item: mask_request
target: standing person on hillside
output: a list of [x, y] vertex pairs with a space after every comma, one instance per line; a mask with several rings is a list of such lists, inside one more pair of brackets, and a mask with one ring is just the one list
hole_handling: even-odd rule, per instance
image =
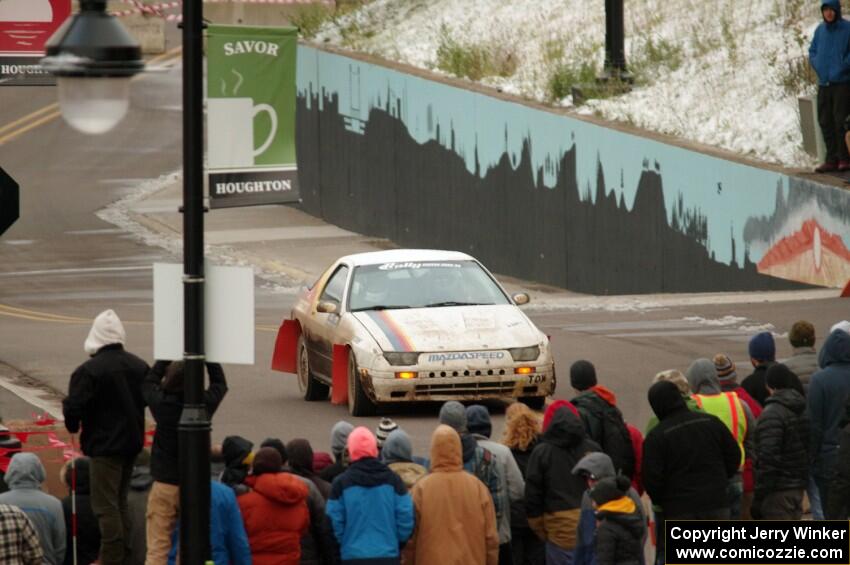
[[105, 310], [96, 317], [83, 347], [91, 358], [77, 368], [71, 376], [68, 396], [62, 401], [66, 430], [76, 434], [82, 427], [81, 446], [83, 454], [90, 458], [91, 486], [91, 506], [98, 520], [101, 533], [100, 562], [104, 565], [123, 564], [129, 544], [130, 521], [127, 500], [134, 460], [143, 448], [145, 402], [142, 395], [142, 385], [149, 368], [146, 362], [125, 350], [126, 332], [120, 319], [113, 310]]
[[491, 441], [492, 426], [489, 413], [486, 407], [479, 405], [471, 405], [466, 410], [468, 429], [480, 446], [490, 451], [495, 457], [501, 483], [500, 488], [502, 495], [501, 506], [507, 510], [501, 516], [498, 523], [500, 546], [499, 565], [513, 565], [513, 555], [511, 545], [511, 509], [524, 505], [524, 496], [525, 486], [523, 476], [509, 448], [497, 442]]
[[698, 359], [687, 369], [686, 374], [690, 387], [694, 392], [693, 398], [704, 412], [714, 415], [722, 421], [734, 438], [740, 450], [741, 458], [739, 470], [730, 481], [728, 491], [730, 518], [736, 520], [741, 519], [743, 487], [742, 478], [746, 460], [750, 461], [750, 469], [755, 456], [755, 420], [747, 405], [733, 392], [722, 392], [717, 378], [715, 364], [707, 359]]
[[653, 503], [662, 506], [665, 519], [687, 519], [720, 520], [729, 519], [729, 503], [727, 495], [729, 480], [738, 472], [741, 461], [741, 453], [738, 445], [726, 426], [713, 415], [690, 411], [675, 384], [668, 381], [661, 381], [652, 385], [648, 393], [648, 401], [661, 422], [647, 435], [644, 443], [643, 484]]
[[850, 158], [847, 147], [844, 142], [844, 121], [850, 112], [850, 23], [842, 18], [840, 0], [824, 0], [821, 5], [822, 22], [818, 25], [809, 48], [809, 61], [818, 76], [818, 86], [817, 101], [818, 121], [821, 128], [826, 148], [826, 161], [816, 168], [814, 172], [823, 173], [850, 170]]
[[816, 340], [815, 328], [809, 321], [797, 321], [789, 331], [789, 341], [793, 349], [792, 356], [781, 362], [797, 375], [803, 386], [804, 392], [808, 391], [809, 384], [811, 377], [819, 368], [815, 346]]
[[334, 480], [326, 511], [332, 525], [334, 534], [339, 545], [342, 564], [398, 565], [400, 561], [400, 548], [410, 539], [414, 526], [414, 511], [411, 497], [401, 479], [378, 459], [377, 441], [371, 431], [364, 427], [358, 427], [353, 430], [348, 438], [347, 447], [351, 463], [344, 473]]
[[13, 455], [5, 478], [10, 490], [0, 495], [0, 503], [16, 506], [23, 510], [31, 522], [38, 536], [39, 542], [44, 554], [44, 563], [50, 565], [63, 565], [66, 549], [66, 535], [63, 508], [60, 501], [42, 490], [42, 486], [46, 478], [45, 470], [39, 458], [33, 453], [24, 452]]
[[581, 510], [581, 501], [586, 487], [583, 479], [570, 473], [578, 462], [588, 452], [598, 450], [598, 446], [588, 439], [582, 422], [568, 406], [562, 406], [555, 413], [539, 444], [535, 447], [528, 465], [526, 476], [526, 510], [530, 526], [540, 538], [546, 542], [546, 565], [569, 565], [573, 563], [577, 539], [577, 531]]
[[758, 421], [756, 432], [756, 485], [752, 513], [755, 518], [769, 520], [799, 520], [802, 515], [803, 492], [808, 482], [810, 433], [805, 399], [793, 386], [793, 372], [781, 363], [769, 368], [766, 377], [766, 382], [770, 395], [766, 402], [764, 411]]
[[807, 405], [810, 419], [812, 464], [811, 473], [816, 482], [824, 511], [829, 507], [829, 488], [835, 477], [836, 471], [836, 457], [840, 441], [841, 429], [846, 423], [847, 404], [850, 399], [850, 334], [842, 330], [836, 329], [828, 336], [819, 353], [819, 364], [823, 368], [812, 376], [807, 397]]
[[[150, 471], [154, 481], [149, 495], [146, 513], [146, 564], [158, 565], [166, 562], [179, 513], [180, 455], [178, 436], [179, 423], [183, 407], [184, 377], [184, 365], [182, 361], [157, 361], [144, 380], [143, 393], [156, 424], [156, 428], [151, 453]], [[228, 390], [222, 366], [216, 363], [206, 363], [210, 384], [204, 394], [204, 401], [209, 417], [213, 416]]]
[[289, 441], [286, 445], [285, 451], [287, 455], [288, 463], [289, 467], [294, 474], [308, 479], [317, 487], [326, 502], [330, 494], [331, 485], [313, 472], [313, 452], [312, 447], [308, 440], [302, 438], [298, 438]]
[[485, 565], [497, 565], [499, 558], [499, 541], [495, 513], [491, 496], [486, 486], [463, 469], [460, 437], [455, 430], [445, 425], [439, 425], [432, 435], [431, 452], [432, 472], [413, 486], [412, 495], [416, 516], [416, 528], [405, 550], [405, 562], [414, 565], [447, 565], [452, 564]]
[[[506, 422], [502, 442], [511, 452], [523, 478], [525, 480], [529, 460], [534, 449], [539, 442], [541, 434], [541, 423], [536, 414], [526, 405], [520, 402], [515, 402], [507, 408], [505, 416]], [[511, 541], [514, 565], [543, 565], [545, 561], [545, 545], [529, 527], [524, 501], [522, 505], [512, 505], [511, 510]]]
[[611, 457], [618, 472], [632, 479], [636, 468], [634, 450], [631, 437], [622, 415], [616, 404], [616, 397], [610, 390], [598, 384], [595, 367], [589, 361], [581, 360], [574, 363], [570, 369], [570, 385], [579, 393], [571, 402], [579, 412], [589, 438], [596, 443]]

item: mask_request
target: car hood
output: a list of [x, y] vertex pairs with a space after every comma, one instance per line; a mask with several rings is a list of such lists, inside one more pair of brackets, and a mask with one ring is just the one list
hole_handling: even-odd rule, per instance
[[365, 327], [384, 351], [471, 351], [487, 349], [503, 349], [536, 345], [540, 342], [540, 334], [520, 310], [515, 305], [494, 305], [490, 306], [465, 306], [356, 312], [352, 315]]

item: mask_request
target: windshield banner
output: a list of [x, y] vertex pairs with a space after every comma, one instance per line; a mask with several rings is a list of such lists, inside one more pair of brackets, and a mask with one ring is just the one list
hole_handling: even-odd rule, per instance
[[292, 27], [259, 27], [211, 25], [208, 29], [207, 155], [210, 205], [214, 208], [295, 202], [299, 200], [295, 146], [295, 118], [297, 29]]

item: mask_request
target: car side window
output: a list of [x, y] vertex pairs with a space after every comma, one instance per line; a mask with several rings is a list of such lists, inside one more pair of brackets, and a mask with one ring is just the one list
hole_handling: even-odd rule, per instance
[[319, 300], [321, 302], [332, 302], [338, 305], [342, 303], [342, 299], [349, 270], [348, 266], [341, 265], [329, 279], [323, 290]]

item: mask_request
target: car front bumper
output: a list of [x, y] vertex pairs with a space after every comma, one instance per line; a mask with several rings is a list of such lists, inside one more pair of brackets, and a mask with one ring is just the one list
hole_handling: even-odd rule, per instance
[[360, 375], [365, 389], [372, 400], [378, 402], [469, 400], [500, 399], [548, 396], [554, 392], [556, 382], [555, 377], [554, 364], [534, 367], [533, 373], [521, 375], [514, 373], [514, 367], [458, 370], [423, 370], [415, 371], [416, 377], [408, 379], [395, 378], [395, 373], [365, 373]]

